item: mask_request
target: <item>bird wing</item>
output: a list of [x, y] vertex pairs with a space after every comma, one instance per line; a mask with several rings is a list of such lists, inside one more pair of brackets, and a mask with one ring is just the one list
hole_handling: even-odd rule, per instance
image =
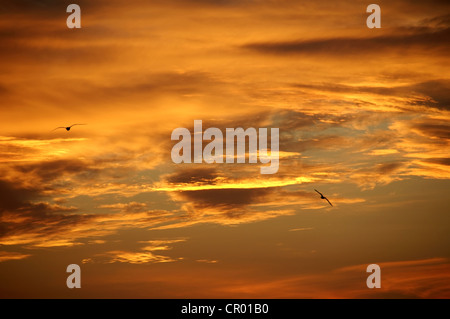
[[62, 128], [66, 129], [65, 128], [67, 127], [58, 127], [52, 130], [52, 131]]
[[325, 197], [325, 198], [329, 204], [333, 207], [333, 206], [329, 200], [327, 200], [329, 199]]
[[315, 189], [314, 190], [322, 196], [324, 195]]
[[72, 127], [76, 125], [88, 125], [86, 124], [73, 124], [69, 127]]

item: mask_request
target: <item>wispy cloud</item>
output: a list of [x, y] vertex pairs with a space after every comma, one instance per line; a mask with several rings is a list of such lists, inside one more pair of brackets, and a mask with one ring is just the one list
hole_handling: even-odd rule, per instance
[[450, 275], [448, 258], [432, 258], [421, 260], [378, 263], [382, 270], [382, 289], [370, 289], [366, 287], [366, 279], [369, 274], [365, 272], [367, 265], [358, 265], [341, 268], [328, 273], [313, 273], [308, 275], [289, 277], [272, 281], [236, 283], [222, 286], [225, 296], [238, 295], [244, 298], [250, 298], [254, 296], [274, 296], [278, 298], [396, 298], [447, 298], [449, 294], [449, 288], [448, 279]]
[[20, 260], [28, 257], [32, 255], [28, 254], [25, 254], [16, 252], [12, 252], [0, 251], [0, 262], [3, 262], [11, 260]]
[[148, 244], [139, 251], [108, 251], [83, 260], [83, 263], [127, 263], [134, 264], [159, 263], [172, 262], [183, 259], [182, 257], [174, 258], [154, 253], [157, 251], [164, 251], [172, 249], [169, 245], [185, 241], [187, 239], [175, 239], [171, 240], [154, 240], [142, 242], [142, 241], [138, 244]]

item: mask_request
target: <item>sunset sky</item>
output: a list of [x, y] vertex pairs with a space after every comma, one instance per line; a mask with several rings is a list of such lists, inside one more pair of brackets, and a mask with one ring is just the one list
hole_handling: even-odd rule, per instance
[[[450, 5], [449, 1], [387, 0], [374, 2], [381, 6], [381, 30], [366, 27], [368, 1], [198, 0], [76, 1], [81, 8], [81, 29], [68, 29], [66, 7], [75, 1], [19, 0], [0, 4], [0, 298], [450, 298], [450, 54]], [[260, 175], [260, 164], [176, 164], [171, 161], [172, 131], [182, 126], [193, 131], [194, 120], [203, 120], [203, 128], [280, 128], [280, 165], [277, 174]], [[68, 264], [80, 264], [82, 289], [68, 289], [66, 283]], [[366, 267], [371, 263], [381, 266], [381, 289], [368, 289]], [[76, 123], [88, 124], [67, 130], [53, 128]], [[321, 191], [335, 207], [322, 200], [314, 189]]]

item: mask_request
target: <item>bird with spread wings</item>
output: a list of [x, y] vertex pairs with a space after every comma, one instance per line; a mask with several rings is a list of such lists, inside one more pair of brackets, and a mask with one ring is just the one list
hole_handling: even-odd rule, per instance
[[72, 124], [71, 126], [65, 127], [58, 127], [51, 131], [54, 131], [58, 129], [62, 129], [61, 128], [66, 129], [66, 131], [70, 131], [71, 128], [76, 125], [88, 125], [86, 124]]
[[330, 201], [329, 201], [327, 197], [325, 197], [322, 193], [321, 194], [318, 190], [314, 189], [319, 195], [320, 193], [321, 199], [323, 199], [327, 200], [327, 201], [330, 205], [330, 206], [334, 207], [333, 206]]

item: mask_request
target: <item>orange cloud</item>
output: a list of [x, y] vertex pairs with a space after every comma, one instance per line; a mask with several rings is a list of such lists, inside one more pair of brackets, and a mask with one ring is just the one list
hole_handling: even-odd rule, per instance
[[172, 240], [155, 240], [143, 242], [138, 242], [149, 244], [141, 249], [141, 251], [134, 252], [126, 251], [109, 251], [104, 253], [98, 254], [90, 258], [83, 259], [83, 263], [99, 262], [104, 263], [127, 263], [134, 264], [155, 263], [159, 263], [172, 262], [183, 259], [182, 257], [176, 259], [166, 256], [155, 254], [154, 251], [168, 250], [172, 247], [168, 246], [168, 245], [180, 242], [183, 242], [187, 239], [176, 239]]
[[434, 258], [415, 261], [385, 262], [377, 264], [381, 267], [381, 289], [370, 289], [366, 287], [366, 279], [369, 274], [365, 272], [367, 265], [358, 265], [340, 268], [330, 272], [315, 273], [307, 275], [290, 277], [273, 281], [247, 282], [235, 283], [222, 287], [223, 296], [239, 296], [239, 298], [267, 297], [274, 298], [393, 298], [449, 298], [450, 284], [450, 261], [446, 258]]
[[28, 257], [32, 255], [28, 254], [25, 254], [16, 252], [12, 252], [0, 251], [0, 262], [3, 262], [11, 260], [20, 260]]

